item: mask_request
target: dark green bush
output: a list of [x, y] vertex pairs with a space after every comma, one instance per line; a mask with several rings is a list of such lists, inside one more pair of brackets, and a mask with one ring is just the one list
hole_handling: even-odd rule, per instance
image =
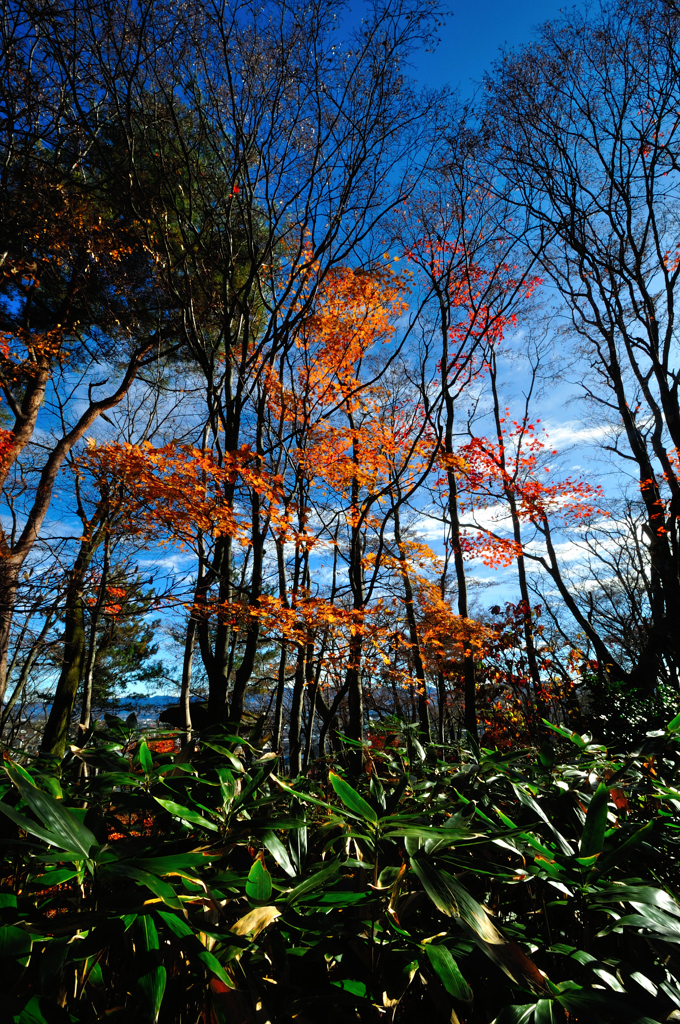
[[113, 719], [86, 750], [71, 752], [59, 771], [6, 761], [0, 820], [4, 850], [0, 904], [0, 963], [7, 1020], [28, 1024], [110, 1020], [179, 1024], [380, 1021], [527, 1022], [661, 1022], [680, 1006], [680, 907], [677, 897], [680, 717], [628, 757], [614, 756], [590, 738], [555, 729], [538, 756], [533, 750], [422, 749], [416, 735], [398, 727], [374, 737], [361, 780], [349, 779], [340, 767], [316, 764], [308, 779], [283, 780], [276, 755], [264, 754], [241, 738], [205, 731], [195, 749], [162, 753], [162, 734], [139, 735], [132, 724]]

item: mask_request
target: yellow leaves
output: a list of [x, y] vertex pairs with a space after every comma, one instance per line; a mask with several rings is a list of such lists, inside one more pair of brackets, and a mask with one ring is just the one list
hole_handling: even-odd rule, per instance
[[231, 485], [242, 484], [261, 495], [265, 503], [269, 502], [274, 513], [279, 501], [280, 479], [263, 471], [258, 460], [246, 445], [235, 452], [224, 453], [218, 462], [213, 452], [175, 444], [155, 448], [149, 441], [139, 445], [125, 444], [89, 445], [82, 458], [96, 477], [122, 483], [127, 493], [127, 529], [133, 532], [155, 534], [159, 539], [163, 534], [181, 543], [191, 544], [199, 530], [213, 536], [231, 536], [247, 544], [249, 521], [235, 510], [234, 502], [227, 494]]
[[408, 307], [403, 297], [407, 289], [404, 281], [385, 269], [369, 273], [348, 268], [338, 268], [326, 277], [317, 297], [314, 311], [306, 320], [295, 342], [303, 356], [298, 375], [298, 393], [304, 396], [305, 406], [319, 410], [332, 404], [350, 402], [359, 385], [357, 374], [358, 365], [370, 349], [392, 339], [397, 319]]

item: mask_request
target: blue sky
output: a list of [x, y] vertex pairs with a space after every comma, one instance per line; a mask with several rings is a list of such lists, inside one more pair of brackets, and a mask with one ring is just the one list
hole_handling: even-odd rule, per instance
[[488, 70], [503, 48], [518, 46], [531, 41], [536, 26], [559, 15], [560, 10], [583, 6], [560, 3], [556, 0], [488, 0], [484, 2], [465, 0], [451, 0], [448, 6], [452, 14], [440, 31], [441, 43], [434, 53], [418, 54], [415, 70], [420, 82], [431, 87], [451, 86], [459, 90], [462, 97], [466, 98], [472, 95], [476, 83], [482, 79], [484, 71]]

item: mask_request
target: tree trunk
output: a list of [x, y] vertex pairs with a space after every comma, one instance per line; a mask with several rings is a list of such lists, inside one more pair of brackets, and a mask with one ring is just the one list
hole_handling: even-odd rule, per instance
[[301, 753], [302, 749], [301, 738], [305, 677], [304, 673], [306, 645], [300, 642], [297, 646], [297, 655], [288, 732], [289, 740], [289, 770], [291, 777], [297, 777], [300, 773], [302, 768]]
[[99, 523], [97, 528], [83, 538], [71, 575], [65, 601], [65, 625], [63, 641], [64, 652], [61, 672], [41, 743], [40, 754], [60, 758], [64, 756], [72, 712], [85, 667], [86, 653], [86, 637], [83, 592], [85, 577], [93, 557], [103, 538], [103, 528]]
[[[496, 429], [503, 489], [510, 511], [513, 530], [513, 538], [518, 551], [516, 562], [522, 607], [523, 628], [528, 665], [536, 704], [536, 726], [538, 733], [542, 731], [541, 720], [547, 716], [548, 711], [542, 696], [542, 687], [534, 637], [530, 599], [522, 542], [521, 529], [515, 488], [516, 476], [510, 477], [508, 473], [504, 436], [501, 421], [500, 404], [497, 385], [496, 351], [492, 348], [489, 354], [490, 375], [494, 407], [494, 417]], [[525, 410], [525, 422], [527, 421], [528, 405], [533, 387], [532, 382]]]
[[11, 629], [19, 584], [19, 575], [23, 561], [0, 555], [0, 701], [0, 708], [4, 702], [8, 681], [8, 659], [10, 643]]
[[[460, 524], [457, 495], [457, 483], [454, 470], [449, 470], [447, 474], [449, 487], [449, 505], [452, 545], [457, 584], [458, 610], [460, 617], [469, 618], [467, 586], [461, 541]], [[476, 670], [473, 655], [466, 653], [463, 660], [464, 696], [464, 725], [467, 732], [477, 738], [476, 685]]]
[[82, 707], [78, 733], [79, 740], [81, 743], [90, 728], [94, 669], [97, 651], [96, 636], [99, 617], [105, 601], [110, 569], [110, 562], [111, 546], [110, 535], [107, 532], [104, 555], [104, 563], [96, 603], [91, 613], [90, 632], [85, 666]]
[[12, 711], [23, 692], [28, 681], [32, 667], [39, 653], [43, 642], [54, 620], [54, 612], [49, 612], [45, 619], [39, 635], [32, 647], [22, 666], [18, 679], [11, 696], [0, 716], [0, 736]]
[[314, 672], [314, 644], [311, 639], [307, 644], [305, 658], [305, 690], [309, 696], [309, 713], [302, 769], [303, 773], [307, 772], [312, 752], [314, 726], [316, 707], [316, 695], [319, 685], [321, 666], [321, 658], [319, 657], [316, 669]]
[[190, 701], [191, 695], [191, 683], [194, 651], [196, 636], [196, 621], [193, 616], [189, 619], [185, 641], [180, 698], [180, 706], [183, 712], [185, 736], [185, 744], [189, 744], [191, 740], [192, 726]]
[[83, 674], [86, 651], [86, 639], [82, 581], [73, 593], [66, 613], [64, 637], [64, 659], [61, 672], [41, 743], [40, 754], [55, 757], [61, 760], [65, 752], [72, 712]]
[[281, 748], [282, 737], [283, 705], [286, 678], [285, 673], [287, 660], [285, 642], [282, 641], [277, 678], [277, 685], [275, 699], [274, 726], [272, 736], [272, 748], [275, 752], [279, 752]]
[[415, 670], [417, 685], [417, 702], [419, 726], [422, 739], [429, 742], [431, 737], [426, 683], [414, 606], [414, 594], [408, 570], [408, 565], [405, 546], [402, 537], [398, 502], [394, 508], [394, 535], [398, 553], [405, 597], [405, 607], [411, 648], [410, 653]]

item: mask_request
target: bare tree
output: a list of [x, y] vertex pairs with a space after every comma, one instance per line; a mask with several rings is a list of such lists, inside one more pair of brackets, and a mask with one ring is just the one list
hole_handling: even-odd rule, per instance
[[[680, 445], [680, 366], [675, 305], [680, 269], [678, 106], [680, 99], [680, 15], [672, 5], [656, 0], [623, 0], [582, 15], [575, 11], [544, 27], [536, 44], [506, 55], [487, 85], [486, 121], [499, 168], [530, 217], [532, 229], [527, 238], [532, 251], [561, 294], [585, 364], [583, 391], [600, 416], [620, 427], [606, 447], [636, 475], [645, 516], [645, 598], [649, 611], [644, 643], [631, 666], [631, 680], [652, 689], [660, 675], [669, 673], [677, 680], [680, 652], [677, 624], [680, 613], [680, 476], [676, 453]], [[559, 591], [600, 648], [601, 670], [615, 678], [626, 673], [561, 577], [559, 566], [550, 562]]]

